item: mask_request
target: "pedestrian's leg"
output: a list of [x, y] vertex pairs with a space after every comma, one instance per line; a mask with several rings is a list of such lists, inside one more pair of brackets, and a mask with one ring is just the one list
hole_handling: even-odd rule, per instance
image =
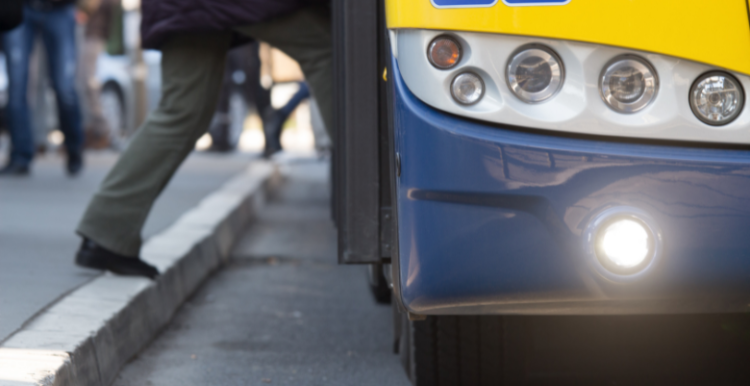
[[266, 42], [280, 49], [299, 63], [307, 81], [319, 106], [329, 134], [333, 138], [331, 131], [333, 127], [333, 95], [332, 44], [330, 10], [327, 6], [310, 6], [302, 9], [290, 15], [274, 19], [269, 21], [235, 28], [239, 32]]
[[51, 81], [56, 94], [57, 104], [60, 120], [60, 128], [65, 136], [65, 142], [68, 158], [68, 171], [72, 174], [78, 173], [82, 165], [83, 134], [80, 105], [75, 83], [76, 77], [76, 61], [77, 57], [75, 31], [76, 24], [74, 4], [51, 11], [44, 12], [44, 21], [42, 25], [42, 35], [47, 53]]
[[34, 144], [27, 99], [29, 58], [33, 44], [35, 29], [26, 11], [23, 23], [16, 28], [3, 35], [3, 44], [6, 55], [9, 87], [8, 86], [9, 97], [6, 109], [8, 128], [11, 139], [11, 151], [9, 161], [9, 165], [28, 167], [34, 157]]
[[284, 124], [289, 117], [303, 100], [310, 98], [310, 92], [307, 83], [303, 81], [304, 82], [298, 82], [299, 86], [299, 89], [285, 105], [276, 111], [273, 121], [274, 127], [272, 127], [270, 132], [265, 137], [273, 136], [272, 143], [277, 143], [280, 149], [281, 145], [280, 140]]
[[162, 96], [157, 108], [138, 131], [91, 201], [77, 230], [79, 234], [116, 253], [126, 256], [138, 256], [141, 244], [141, 231], [153, 203], [184, 159], [193, 149], [198, 138], [206, 132], [215, 108], [223, 74], [226, 53], [232, 36], [228, 33], [177, 35], [162, 46]]
[[286, 104], [279, 110], [283, 115], [285, 119], [289, 117], [292, 113], [299, 105], [301, 102], [310, 97], [310, 93], [308, 85], [304, 82], [298, 82], [299, 86], [298, 90]]
[[231, 136], [232, 124], [238, 124], [231, 121], [232, 117], [230, 114], [230, 102], [236, 87], [233, 79], [235, 71], [239, 71], [238, 60], [238, 51], [235, 49], [229, 51], [226, 56], [224, 75], [222, 81], [222, 86], [219, 95], [214, 115], [208, 131], [212, 141], [211, 150], [220, 151], [230, 151], [234, 149]]
[[248, 99], [252, 99], [258, 113], [262, 120], [266, 118], [266, 111], [271, 105], [270, 96], [271, 92], [270, 87], [264, 87], [261, 77], [262, 77], [261, 69], [262, 65], [260, 57], [260, 45], [257, 41], [246, 47], [247, 61], [246, 59], [247, 66], [246, 70], [247, 78], [245, 93], [250, 96]]

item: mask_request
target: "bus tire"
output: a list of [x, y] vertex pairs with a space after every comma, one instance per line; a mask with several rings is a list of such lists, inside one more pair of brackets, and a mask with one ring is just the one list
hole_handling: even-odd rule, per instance
[[371, 292], [377, 304], [390, 304], [392, 291], [383, 273], [383, 264], [370, 264], [368, 267], [368, 281]]
[[497, 386], [503, 384], [503, 318], [499, 316], [429, 316], [423, 321], [411, 321], [405, 320], [404, 327], [408, 326], [407, 331], [403, 331], [402, 336], [409, 344], [402, 345], [400, 352], [408, 375], [414, 386]]

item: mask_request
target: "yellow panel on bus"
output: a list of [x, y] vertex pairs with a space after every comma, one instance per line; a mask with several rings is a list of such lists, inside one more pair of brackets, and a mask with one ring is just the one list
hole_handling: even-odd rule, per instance
[[[468, 31], [533, 36], [589, 42], [653, 52], [701, 62], [750, 75], [750, 24], [748, 20], [748, 5], [746, 0], [572, 0], [562, 5], [546, 5], [516, 6], [524, 0], [510, 0], [498, 1], [493, 5], [481, 7], [466, 6], [472, 0], [454, 0], [453, 4], [464, 4], [462, 8], [439, 8], [429, 0], [386, 0], [387, 24], [390, 29], [414, 28]], [[451, 3], [447, 0], [433, 0], [437, 5]], [[482, 4], [479, 0], [473, 4]]]

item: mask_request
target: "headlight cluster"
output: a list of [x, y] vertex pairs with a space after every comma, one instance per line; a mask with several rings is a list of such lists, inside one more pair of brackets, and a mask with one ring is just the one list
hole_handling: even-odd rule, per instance
[[722, 125], [732, 122], [740, 113], [744, 104], [744, 93], [740, 82], [734, 77], [726, 73], [716, 71], [701, 75], [694, 83], [691, 89], [690, 96], [690, 105], [693, 112], [698, 119], [710, 125]]
[[511, 91], [521, 100], [527, 103], [539, 103], [547, 100], [553, 96], [561, 89], [564, 79], [564, 68], [561, 60], [553, 50], [540, 45], [530, 45], [519, 48], [511, 57], [506, 68], [506, 81]]
[[[614, 58], [605, 65], [599, 77], [599, 89], [602, 99], [610, 109], [623, 114], [632, 114], [643, 110], [656, 99], [659, 89], [659, 77], [654, 67], [645, 59], [637, 55], [625, 54]], [[561, 90], [565, 81], [565, 66], [559, 55], [550, 48], [539, 44], [528, 44], [521, 47], [511, 54], [505, 69], [506, 82], [511, 92], [520, 100], [529, 104], [541, 103], [551, 99]], [[738, 117], [743, 109], [745, 100], [744, 91], [738, 79], [726, 72], [712, 71], [699, 76], [692, 85], [689, 96], [689, 104], [695, 116], [704, 123], [715, 126], [726, 125]], [[455, 69], [462, 60], [463, 50], [460, 41], [449, 35], [440, 35], [430, 42], [427, 52], [428, 59], [433, 66], [441, 70]], [[453, 78], [450, 87], [452, 98], [461, 105], [477, 104], [485, 94], [485, 84], [481, 76], [472, 70], [458, 72]]]
[[632, 55], [623, 55], [612, 60], [605, 67], [600, 76], [599, 90], [603, 99], [608, 106], [617, 112], [629, 114], [640, 111], [653, 101], [658, 90], [658, 78], [652, 66], [642, 58]]
[[470, 105], [479, 101], [482, 97], [484, 93], [484, 84], [480, 76], [471, 72], [464, 72], [457, 75], [452, 82], [451, 87], [451, 92], [454, 99], [458, 102], [465, 105]]

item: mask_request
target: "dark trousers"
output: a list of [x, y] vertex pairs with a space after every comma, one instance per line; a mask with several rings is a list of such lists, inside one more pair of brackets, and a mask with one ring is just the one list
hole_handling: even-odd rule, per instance
[[4, 49], [6, 53], [9, 84], [9, 98], [7, 106], [7, 123], [11, 138], [12, 147], [10, 158], [11, 164], [28, 165], [33, 158], [35, 149], [27, 99], [29, 60], [36, 34], [41, 34], [47, 53], [51, 80], [56, 96], [59, 115], [60, 128], [65, 136], [65, 144], [68, 154], [81, 152], [83, 141], [80, 106], [75, 86], [76, 60], [75, 21], [74, 4], [47, 11], [38, 11], [27, 6], [24, 10], [24, 19], [21, 25], [3, 35]]
[[[231, 41], [231, 32], [221, 33], [203, 33], [175, 35], [162, 46], [162, 96], [158, 107], [148, 118], [105, 179], [89, 205], [78, 227], [78, 233], [117, 253], [128, 256], [138, 256], [141, 245], [141, 231], [154, 202], [179, 166], [194, 148], [196, 142], [206, 131], [214, 113], [222, 83], [226, 55]], [[299, 63], [313, 94], [319, 102], [321, 113], [328, 129], [332, 127], [333, 111], [332, 78], [332, 46], [329, 10], [325, 7], [309, 7], [292, 14], [266, 22], [235, 28], [239, 32], [256, 39], [264, 41], [282, 50]]]

